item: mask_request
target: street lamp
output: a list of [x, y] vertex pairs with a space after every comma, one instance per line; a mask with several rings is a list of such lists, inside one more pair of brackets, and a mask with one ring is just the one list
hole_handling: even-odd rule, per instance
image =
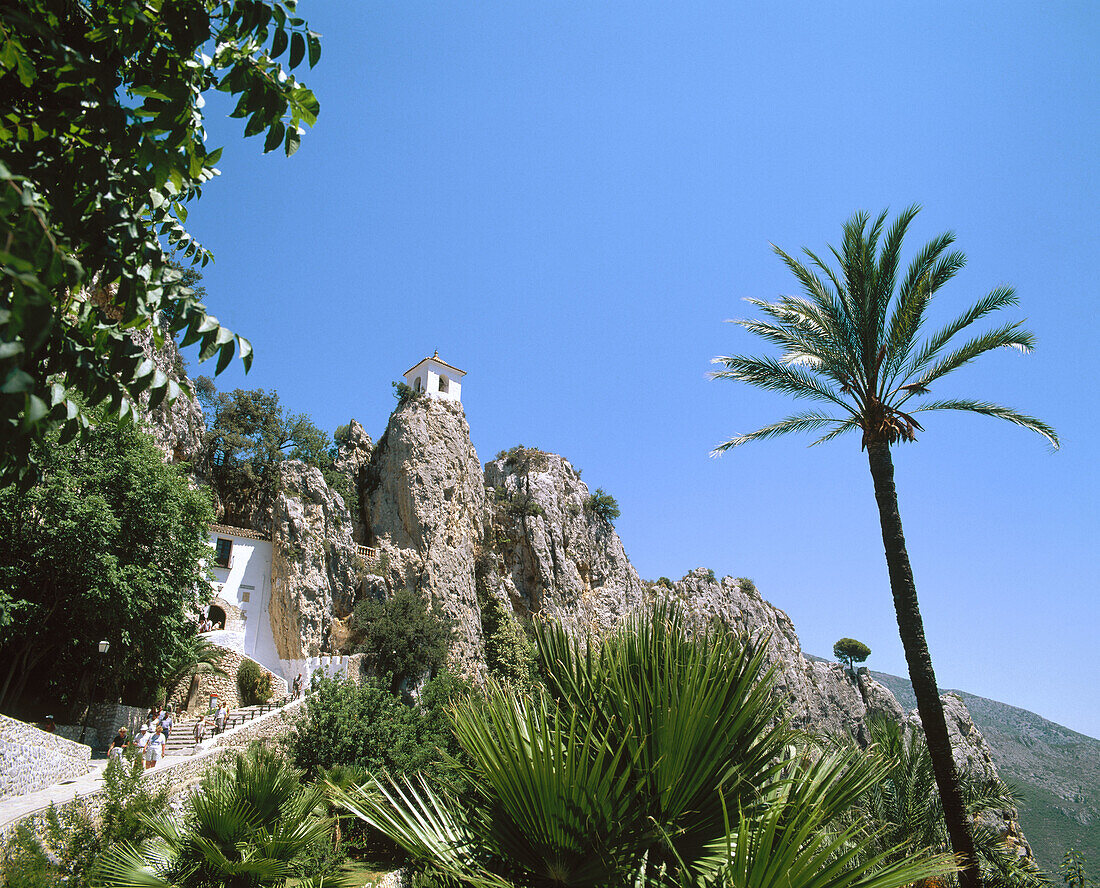
[[98, 649], [101, 656], [99, 661], [96, 667], [95, 676], [90, 693], [89, 701], [78, 742], [84, 743], [88, 723], [90, 716], [91, 706], [94, 699], [94, 694], [103, 662], [110, 646], [109, 640], [101, 640], [98, 644]]

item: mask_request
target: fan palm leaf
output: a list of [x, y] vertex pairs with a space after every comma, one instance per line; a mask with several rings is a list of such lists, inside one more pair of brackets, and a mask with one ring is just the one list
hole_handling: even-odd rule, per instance
[[[332, 822], [323, 816], [325, 797], [323, 786], [301, 784], [302, 773], [291, 767], [277, 751], [256, 747], [209, 775], [189, 797], [185, 816], [178, 818], [167, 812], [158, 817], [144, 818], [155, 837], [137, 848], [125, 843], [113, 847], [99, 860], [91, 884], [105, 888], [200, 888], [210, 885], [223, 885], [229, 888], [260, 888], [283, 885], [288, 878], [305, 875], [309, 859], [328, 844]], [[337, 886], [339, 878], [326, 878], [325, 884]]]

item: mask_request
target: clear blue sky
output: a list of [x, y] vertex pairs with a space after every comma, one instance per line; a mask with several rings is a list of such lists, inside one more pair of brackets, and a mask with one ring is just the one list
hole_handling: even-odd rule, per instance
[[305, 79], [321, 99], [321, 117], [294, 158], [262, 154], [219, 100], [209, 103], [211, 144], [225, 144], [222, 173], [191, 212], [192, 229], [218, 257], [206, 274], [210, 310], [253, 341], [258, 356], [251, 374], [224, 373], [219, 385], [275, 388], [290, 409], [308, 412], [328, 431], [355, 416], [377, 439], [393, 406], [390, 382], [432, 350], [468, 372], [462, 396], [481, 460], [518, 442], [562, 453], [621, 502], [620, 535], [643, 577], [678, 576], [699, 565], [753, 578], [766, 597], [791, 615], [806, 651], [828, 656], [837, 637], [855, 636], [872, 646], [872, 667], [904, 675], [867, 463], [855, 437], [810, 450], [805, 439], [755, 444], [714, 461], [707, 454], [718, 442], [792, 412], [784, 398], [705, 378], [710, 357], [761, 348], [724, 319], [745, 315], [744, 297], [772, 298], [796, 289], [768, 245], [825, 247], [852, 212], [923, 203], [909, 247], [953, 228], [970, 264], [941, 294], [941, 313], [955, 312], [1005, 281], [1015, 285], [1039, 347], [1033, 355], [997, 354], [959, 372], [943, 390], [1001, 401], [1052, 422], [1065, 447], [1052, 455], [1039, 437], [994, 420], [946, 414], [929, 420], [920, 442], [895, 451], [902, 512], [939, 682], [1027, 708], [1100, 737], [1096, 396], [1098, 63], [1100, 13], [1094, 3], [657, 3], [647, 2], [303, 3], [299, 7], [323, 38], [323, 60]]

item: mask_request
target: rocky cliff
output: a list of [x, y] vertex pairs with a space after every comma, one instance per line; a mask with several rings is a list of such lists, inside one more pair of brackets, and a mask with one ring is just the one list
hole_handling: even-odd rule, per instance
[[423, 396], [408, 397], [391, 416], [386, 431], [374, 449], [360, 495], [367, 545], [380, 549], [378, 569], [389, 592], [405, 587], [415, 589], [431, 600], [432, 606], [446, 617], [455, 630], [451, 657], [463, 672], [476, 673], [483, 670], [485, 656], [476, 586], [476, 564], [485, 531], [486, 503], [481, 464], [471, 443], [461, 403]]
[[272, 593], [270, 615], [276, 647], [281, 658], [297, 660], [332, 650], [338, 646], [331, 637], [334, 627], [351, 612], [360, 588], [364, 565], [352, 536], [352, 522], [342, 498], [328, 487], [320, 470], [295, 460], [282, 463], [272, 511]]
[[482, 573], [490, 593], [505, 596], [519, 616], [528, 617], [536, 613], [582, 628], [609, 628], [644, 602], [644, 588], [610, 522], [592, 510], [590, 491], [566, 459], [535, 449], [517, 447], [486, 464], [484, 476], [489, 508]]

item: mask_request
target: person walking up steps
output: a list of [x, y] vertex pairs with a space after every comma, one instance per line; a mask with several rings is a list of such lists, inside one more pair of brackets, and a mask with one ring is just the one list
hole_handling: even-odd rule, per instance
[[227, 711], [224, 703], [220, 703], [217, 711], [215, 715], [215, 726], [217, 734], [221, 734], [224, 730], [227, 715]]
[[127, 731], [126, 727], [122, 725], [119, 729], [108, 750], [108, 758], [121, 762], [124, 750], [128, 744]]
[[146, 769], [154, 768], [163, 755], [164, 746], [166, 741], [166, 737], [162, 726], [157, 724], [156, 733], [151, 736], [145, 746], [145, 755]]
[[301, 673], [299, 673], [293, 683], [293, 696], [295, 700], [301, 697], [303, 685], [303, 678]]

